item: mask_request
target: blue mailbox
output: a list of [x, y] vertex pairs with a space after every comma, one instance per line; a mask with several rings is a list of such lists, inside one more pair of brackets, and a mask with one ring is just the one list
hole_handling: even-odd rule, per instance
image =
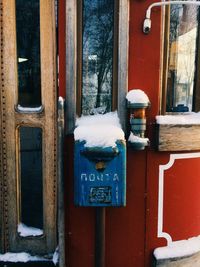
[[84, 141], [75, 141], [75, 164], [74, 168], [75, 174], [75, 204], [79, 206], [91, 206], [96, 207], [103, 206], [101, 207], [114, 206], [126, 206], [126, 148], [125, 141], [116, 141], [116, 147], [86, 147]]

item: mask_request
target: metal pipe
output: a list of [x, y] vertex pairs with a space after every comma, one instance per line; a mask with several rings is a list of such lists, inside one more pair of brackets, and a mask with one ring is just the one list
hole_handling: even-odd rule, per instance
[[103, 207], [97, 207], [96, 210], [96, 216], [95, 235], [95, 267], [105, 267], [105, 208]]
[[146, 12], [146, 17], [143, 24], [143, 31], [146, 35], [147, 34], [150, 32], [151, 28], [151, 9], [154, 7], [170, 5], [178, 4], [182, 4], [187, 5], [192, 4], [198, 6], [200, 6], [200, 2], [199, 1], [195, 2], [197, 1], [187, 1], [181, 0], [179, 1], [172, 1], [158, 2], [152, 3], [148, 8]]
[[64, 212], [64, 187], [63, 166], [63, 154], [64, 134], [64, 99], [60, 97], [59, 96], [58, 107], [58, 191], [57, 189], [58, 197], [58, 229], [59, 229], [58, 233], [59, 253], [59, 267], [65, 267], [65, 237], [64, 233], [65, 233]]

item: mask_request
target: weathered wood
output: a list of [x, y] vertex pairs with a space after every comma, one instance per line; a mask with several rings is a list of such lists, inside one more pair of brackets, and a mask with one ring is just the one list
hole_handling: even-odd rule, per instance
[[158, 150], [161, 151], [187, 151], [200, 150], [200, 125], [189, 125], [191, 124], [179, 125], [180, 124], [175, 125], [167, 124], [169, 125], [161, 124], [158, 127], [158, 141], [157, 139], [158, 146]]
[[[56, 210], [56, 205], [57, 161], [57, 133], [56, 124], [57, 120], [56, 103], [56, 64], [55, 33], [55, 24], [54, 1], [44, 0], [40, 1], [40, 28], [41, 62], [41, 81], [42, 109], [40, 113], [34, 112], [21, 112], [15, 108], [18, 104], [18, 89], [16, 39], [16, 29], [15, 0], [2, 1], [3, 9], [2, 24], [3, 32], [0, 34], [3, 41], [1, 45], [1, 50], [3, 58], [1, 72], [1, 77], [3, 73], [3, 81], [4, 85], [1, 84], [0, 118], [2, 147], [2, 162], [0, 162], [3, 175], [3, 222], [0, 228], [3, 227], [3, 234], [0, 238], [4, 238], [5, 250], [16, 251], [28, 251], [35, 254], [45, 254], [54, 252], [57, 243]], [[20, 156], [19, 147], [19, 126], [29, 126], [42, 128], [43, 134], [43, 198], [43, 214], [44, 220], [43, 225], [44, 235], [39, 237], [31, 237], [23, 238], [18, 235], [17, 230], [17, 224], [21, 221], [20, 206], [20, 164], [19, 160]]]
[[66, 133], [69, 134], [73, 133], [74, 128], [75, 124], [76, 114], [76, 102], [77, 80], [77, 1], [75, 0], [70, 0], [66, 1], [66, 97], [67, 101], [66, 108], [66, 122], [67, 120], [66, 129]]
[[184, 257], [174, 258], [159, 260], [155, 260], [154, 265], [152, 266], [159, 267], [199, 267], [200, 265], [200, 252], [199, 252], [192, 255]]
[[[2, 162], [3, 162], [3, 141], [1, 137], [2, 137], [2, 114], [0, 114], [0, 227], [1, 225], [0, 230], [0, 251], [3, 251], [3, 246], [4, 242], [3, 233], [4, 231], [3, 226], [3, 176], [4, 178], [3, 172], [4, 174], [3, 166]], [[2, 26], [3, 22], [2, 17], [2, 7], [3, 3], [2, 0], [0, 2], [0, 37], [1, 41], [0, 58], [0, 107], [2, 104], [1, 105], [2, 99], [2, 90], [1, 90], [3, 83], [3, 79], [4, 77], [2, 69], [3, 57], [2, 49], [3, 41], [3, 37], [2, 39], [3, 33]]]
[[59, 267], [64, 267], [66, 266], [65, 259], [65, 224], [64, 211], [65, 207], [64, 198], [64, 190], [65, 186], [64, 179], [64, 172], [63, 168], [64, 160], [64, 154], [63, 156], [64, 150], [64, 101], [60, 99], [58, 103], [58, 191], [58, 224], [59, 232], [58, 230], [59, 260]]
[[118, 104], [117, 109], [121, 124], [124, 131], [126, 131], [126, 110], [127, 112], [126, 105], [126, 94], [128, 90], [128, 59], [129, 37], [129, 5], [130, 1], [128, 0], [120, 0], [119, 3], [119, 30], [118, 37], [119, 35], [118, 46], [118, 82], [117, 86], [118, 88], [118, 100], [117, 98]]

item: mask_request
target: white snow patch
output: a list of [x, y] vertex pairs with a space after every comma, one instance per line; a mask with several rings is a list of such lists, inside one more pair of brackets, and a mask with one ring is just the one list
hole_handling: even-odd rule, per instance
[[131, 131], [128, 141], [132, 143], [143, 143], [144, 145], [148, 145], [149, 141], [149, 139], [148, 138], [144, 138], [134, 135]]
[[196, 113], [192, 112], [188, 112], [180, 115], [162, 115], [156, 116], [156, 120], [157, 124], [191, 124], [200, 124], [200, 112]]
[[40, 112], [42, 110], [42, 106], [36, 107], [22, 107], [21, 105], [17, 105], [17, 109], [22, 112]]
[[59, 251], [58, 247], [57, 247], [53, 255], [53, 259], [52, 260], [55, 266], [59, 261]]
[[74, 131], [74, 136], [75, 140], [84, 141], [86, 142], [85, 146], [88, 147], [115, 147], [116, 145], [116, 141], [119, 140], [124, 140], [124, 133], [121, 127], [118, 116], [117, 117], [117, 112], [112, 112], [101, 115], [100, 114], [88, 116], [83, 116], [79, 118], [76, 120], [76, 124], [77, 128]]
[[43, 235], [43, 230], [42, 230], [38, 228], [30, 227], [22, 223], [18, 224], [18, 226], [17, 231], [21, 237], [34, 236], [39, 236]]
[[32, 256], [29, 254], [25, 252], [15, 253], [8, 252], [4, 254], [0, 254], [0, 261], [7, 262], [20, 262], [37, 261], [49, 261], [49, 260], [42, 257], [36, 256]]
[[64, 101], [64, 98], [60, 96], [59, 95], [58, 101], [59, 99], [59, 103], [60, 101], [63, 105]]
[[142, 103], [146, 104], [150, 103], [148, 96], [145, 93], [145, 92], [140, 89], [133, 89], [131, 90], [127, 93], [126, 98], [130, 103]]
[[121, 128], [121, 125], [118, 116], [117, 112], [115, 111], [116, 112], [111, 112], [104, 114], [100, 114], [85, 116], [81, 116], [81, 117], [76, 119], [76, 126], [80, 126], [99, 125], [113, 125], [118, 127]]
[[194, 237], [187, 240], [174, 241], [169, 245], [165, 247], [160, 247], [155, 249], [154, 251], [154, 255], [158, 260], [161, 259], [175, 258], [193, 255], [194, 254], [200, 251], [200, 236], [196, 236], [198, 237]]

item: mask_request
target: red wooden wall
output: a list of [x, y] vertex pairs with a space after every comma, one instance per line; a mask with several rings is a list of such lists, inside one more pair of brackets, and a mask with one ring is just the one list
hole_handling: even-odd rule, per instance
[[[158, 188], [159, 166], [168, 163], [170, 153], [162, 153], [156, 152], [155, 145], [155, 116], [159, 113], [160, 71], [161, 21], [161, 15], [160, 8], [153, 9], [152, 14], [152, 32], [148, 35], [142, 34], [142, 24], [147, 8], [153, 1], [135, 0], [130, 0], [130, 23], [129, 46], [129, 71], [128, 84], [129, 90], [135, 88], [139, 88], [145, 91], [149, 97], [151, 102], [151, 107], [147, 113], [148, 122], [146, 135], [151, 139], [151, 147], [143, 151], [134, 151], [128, 147], [127, 158], [127, 206], [124, 208], [106, 208], [106, 266], [113, 267], [147, 267], [151, 265], [153, 249], [167, 244], [165, 239], [157, 238], [158, 204]], [[66, 218], [66, 261], [68, 267], [94, 267], [94, 227], [95, 213], [93, 208], [79, 208], [74, 206], [73, 201], [73, 136], [66, 136], [64, 152], [65, 156], [65, 196], [66, 208], [65, 212]], [[197, 205], [188, 204], [186, 200], [188, 197], [197, 202], [197, 190], [199, 183], [194, 171], [192, 177], [194, 184], [188, 193], [189, 182], [188, 177], [193, 167], [198, 165], [200, 159], [187, 161], [187, 164], [182, 163], [187, 169], [186, 174], [181, 166], [174, 164], [174, 167], [165, 173], [164, 216], [164, 230], [170, 233], [175, 240], [183, 239], [200, 233], [200, 223], [190, 224], [187, 219], [188, 217], [179, 201], [185, 201], [185, 207], [190, 216], [200, 217], [200, 213]], [[65, 57], [65, 0], [59, 0], [59, 17], [59, 95], [65, 96], [65, 78], [66, 80]], [[180, 190], [181, 181], [183, 181], [183, 188]], [[173, 176], [177, 179], [170, 183]], [[180, 199], [177, 203], [176, 195]], [[177, 222], [179, 227], [174, 227]], [[199, 167], [197, 171], [200, 175]], [[178, 209], [181, 213], [176, 213]]]

